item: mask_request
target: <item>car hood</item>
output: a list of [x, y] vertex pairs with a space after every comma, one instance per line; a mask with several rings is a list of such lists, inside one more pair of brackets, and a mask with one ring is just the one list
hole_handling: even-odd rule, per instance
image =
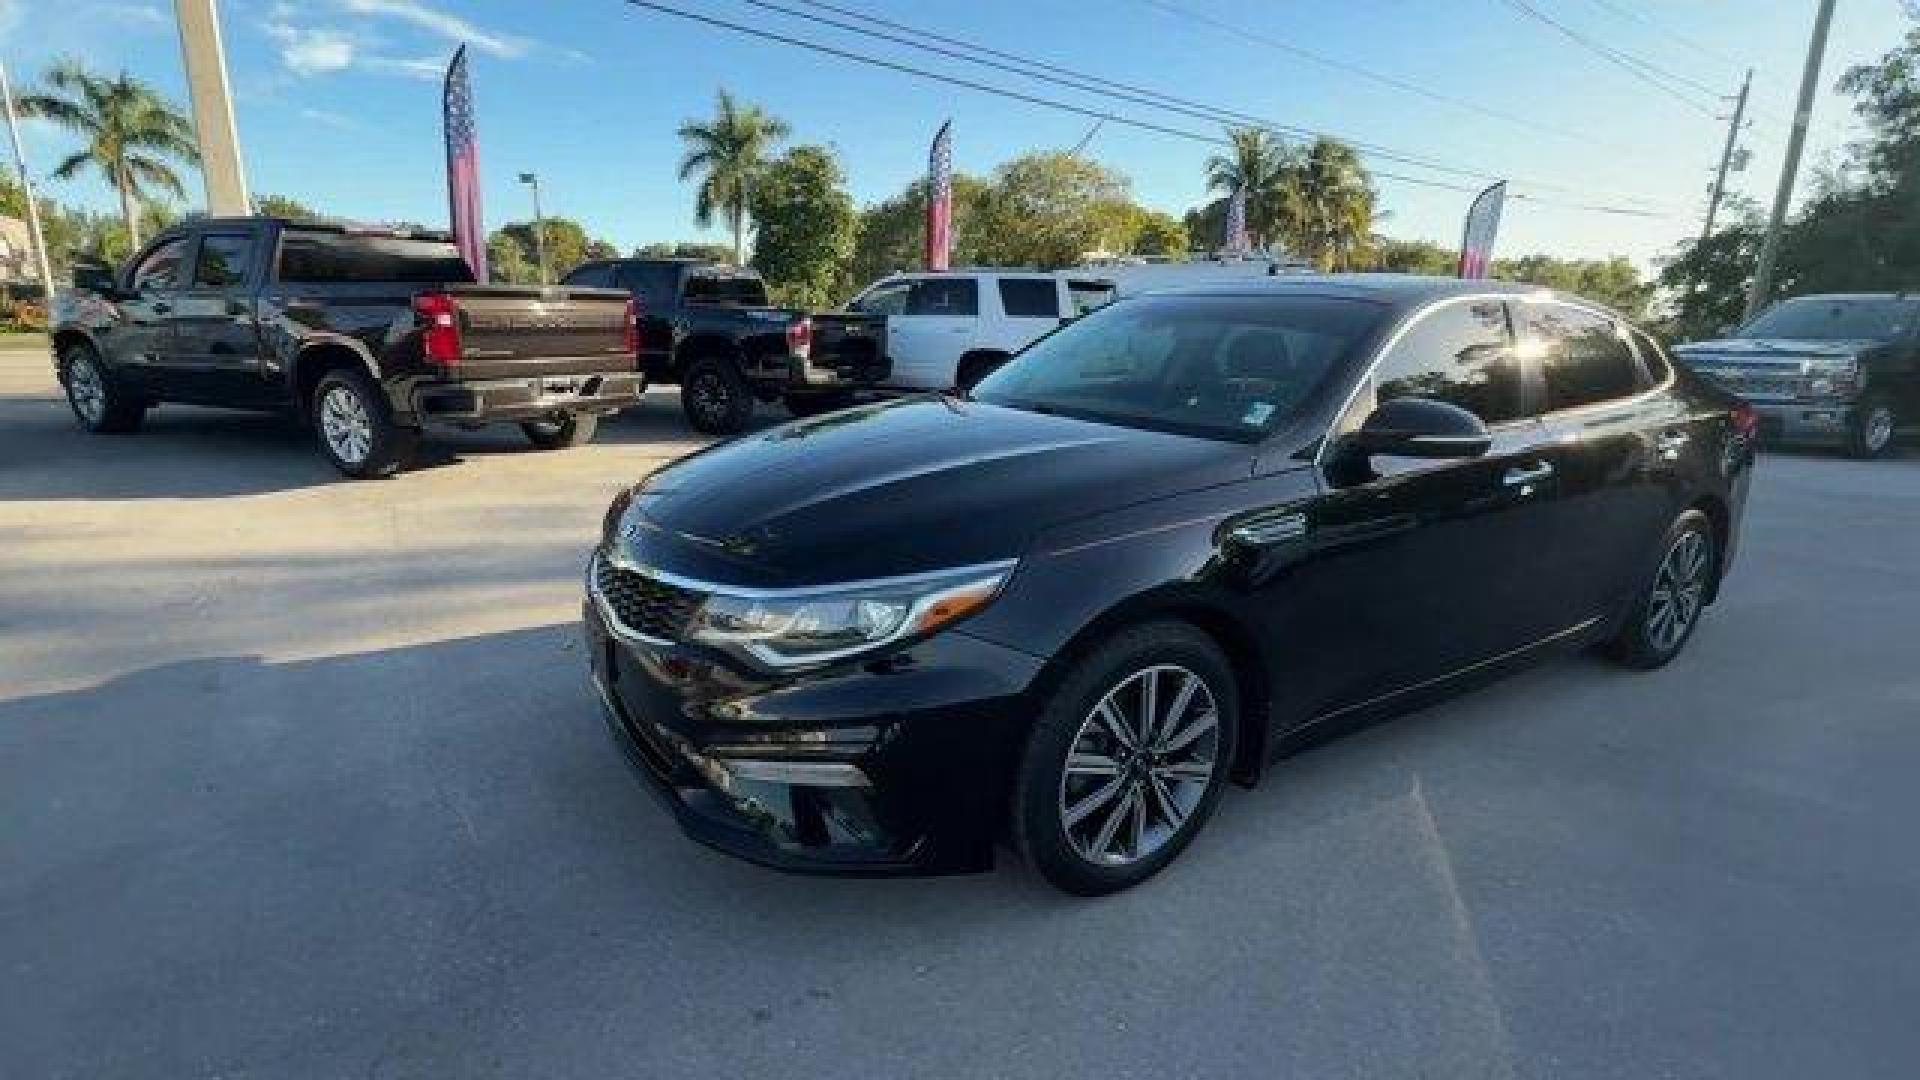
[[1675, 353], [1684, 357], [1708, 355], [1748, 358], [1756, 360], [1778, 359], [1784, 361], [1807, 357], [1840, 357], [1857, 355], [1887, 345], [1885, 341], [1875, 339], [1829, 340], [1768, 338], [1728, 338], [1688, 343], [1673, 348]]
[[794, 423], [709, 448], [658, 472], [637, 489], [620, 534], [638, 558], [677, 572], [759, 587], [803, 586], [910, 573], [1017, 557], [1040, 531], [1059, 523], [1169, 494], [1249, 476], [1253, 454], [1249, 446], [1108, 425], [944, 397], [920, 397], [859, 407]]

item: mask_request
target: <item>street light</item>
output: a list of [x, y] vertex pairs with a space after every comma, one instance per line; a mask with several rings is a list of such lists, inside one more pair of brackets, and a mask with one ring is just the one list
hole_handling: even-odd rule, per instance
[[544, 234], [544, 225], [540, 202], [539, 185], [537, 174], [530, 172], [521, 172], [518, 181], [531, 187], [535, 222], [536, 251], [541, 285], [546, 286], [550, 280]]

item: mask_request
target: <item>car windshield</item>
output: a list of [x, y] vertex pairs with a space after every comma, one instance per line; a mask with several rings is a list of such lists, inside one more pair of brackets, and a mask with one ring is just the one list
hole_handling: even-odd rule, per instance
[[1367, 301], [1315, 295], [1199, 296], [1164, 294], [1117, 302], [1093, 312], [1035, 343], [975, 387], [971, 397], [991, 403], [1118, 424], [1235, 441], [1255, 441], [1292, 418], [1384, 316], [1384, 307]]
[[1913, 320], [1916, 305], [1914, 301], [1882, 297], [1868, 298], [1804, 297], [1784, 302], [1762, 314], [1738, 332], [1739, 337], [1808, 340], [1892, 340], [1906, 333]]

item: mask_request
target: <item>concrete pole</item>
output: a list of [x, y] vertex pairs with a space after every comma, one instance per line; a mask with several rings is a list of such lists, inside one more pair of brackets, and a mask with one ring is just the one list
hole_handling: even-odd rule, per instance
[[1746, 304], [1745, 319], [1751, 320], [1765, 304], [1771, 291], [1780, 240], [1788, 211], [1816, 91], [1835, 0], [1820, 0], [1812, 33], [1780, 180], [1761, 254]]
[[35, 251], [47, 315], [51, 319], [55, 287], [37, 201], [19, 132], [11, 89], [4, 64], [0, 61], [0, 98], [4, 98], [4, 106], [13, 152], [19, 172], [22, 189], [26, 200], [31, 242]]
[[185, 70], [189, 83], [209, 216], [246, 216], [253, 210], [239, 148], [215, 0], [175, 0]]
[[544, 232], [544, 221], [541, 208], [537, 173], [520, 173], [520, 180], [531, 188], [535, 225], [536, 254], [541, 285], [545, 286], [551, 283]]
[[1727, 138], [1711, 193], [1701, 236], [1701, 243], [1705, 244], [1711, 237], [1716, 214], [1724, 193], [1726, 179], [1737, 144], [1738, 138], [1749, 96], [1752, 72], [1749, 68], [1743, 81], [1730, 124]]

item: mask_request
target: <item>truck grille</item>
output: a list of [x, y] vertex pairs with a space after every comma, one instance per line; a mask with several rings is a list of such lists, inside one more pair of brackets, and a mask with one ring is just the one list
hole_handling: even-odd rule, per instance
[[706, 594], [665, 583], [642, 572], [616, 565], [604, 556], [596, 556], [593, 575], [595, 592], [624, 627], [633, 633], [658, 640], [683, 641], [689, 625]]
[[1700, 361], [1695, 370], [1728, 391], [1741, 396], [1772, 397], [1792, 397], [1802, 391], [1803, 378], [1799, 366], [1746, 366]]

